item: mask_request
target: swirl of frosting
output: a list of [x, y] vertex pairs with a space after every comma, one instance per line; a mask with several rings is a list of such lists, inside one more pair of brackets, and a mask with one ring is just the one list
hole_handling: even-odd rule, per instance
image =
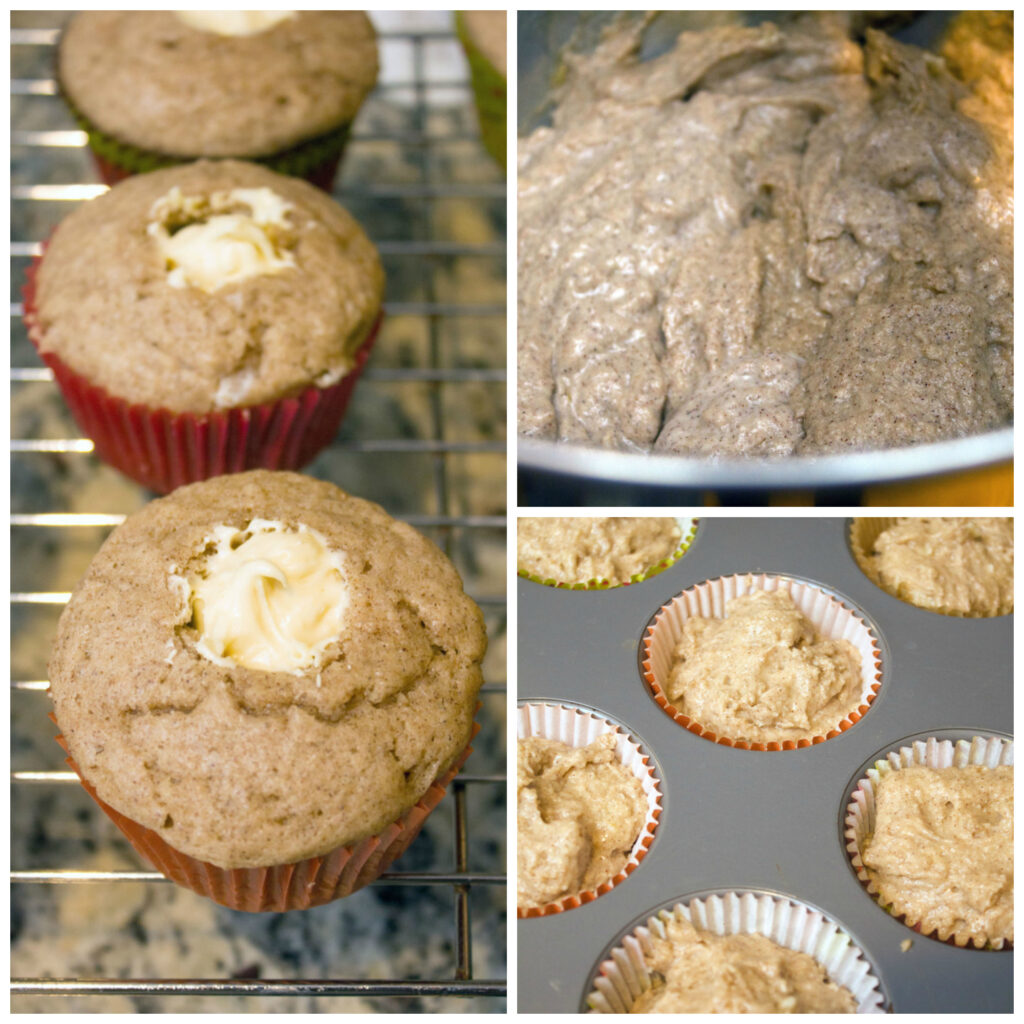
[[175, 13], [178, 19], [190, 27], [199, 30], [226, 36], [244, 36], [256, 34], [296, 15], [297, 11], [180, 11]]
[[195, 648], [202, 656], [218, 664], [300, 674], [320, 667], [324, 650], [340, 635], [349, 598], [339, 555], [330, 551], [322, 535], [301, 525], [294, 529], [275, 521], [254, 519], [242, 530], [219, 525], [205, 542], [214, 548], [202, 568], [187, 579], [188, 603], [199, 638]]

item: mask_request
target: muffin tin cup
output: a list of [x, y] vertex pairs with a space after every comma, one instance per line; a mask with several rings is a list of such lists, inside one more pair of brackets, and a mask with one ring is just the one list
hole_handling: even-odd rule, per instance
[[517, 735], [520, 740], [535, 737], [556, 740], [574, 748], [586, 746], [606, 734], [616, 734], [619, 759], [642, 784], [647, 802], [647, 816], [627, 862], [622, 871], [598, 887], [575, 894], [541, 907], [517, 908], [517, 918], [542, 917], [560, 913], [593, 901], [625, 880], [639, 865], [646, 855], [654, 839], [662, 812], [660, 779], [653, 758], [625, 727], [595, 710], [568, 702], [524, 701], [519, 704], [517, 711]]
[[[67, 754], [66, 763], [75, 771], [86, 791], [140, 854], [168, 879], [231, 909], [252, 912], [280, 912], [312, 908], [348, 896], [377, 879], [407, 849], [471, 753], [472, 745], [467, 746], [448, 771], [440, 775], [411, 809], [375, 836], [335, 849], [323, 855], [288, 864], [263, 867], [227, 869], [199, 860], [172, 848], [158, 833], [126, 817], [102, 800], [71, 757], [63, 734], [55, 738]], [[474, 723], [473, 737], [480, 727]]]
[[473, 41], [466, 27], [462, 12], [457, 11], [455, 17], [455, 27], [470, 67], [471, 81], [483, 145], [495, 161], [505, 168], [507, 160], [507, 79], [483, 54]]
[[971, 947], [996, 951], [1013, 949], [1013, 943], [1002, 939], [980, 941], [966, 933], [931, 931], [922, 931], [921, 922], [885, 903], [862, 860], [862, 852], [875, 827], [875, 788], [882, 777], [906, 767], [917, 765], [938, 768], [954, 766], [981, 765], [991, 768], [1014, 763], [1013, 739], [989, 735], [975, 735], [968, 739], [943, 738], [939, 736], [911, 738], [903, 745], [880, 757], [853, 786], [845, 812], [844, 831], [847, 852], [852, 868], [865, 890], [880, 907], [918, 934], [961, 948]]
[[219, 475], [253, 469], [293, 470], [302, 468], [330, 443], [337, 431], [380, 328], [381, 314], [355, 355], [354, 366], [339, 382], [326, 388], [310, 387], [294, 396], [266, 403], [203, 414], [179, 413], [126, 401], [91, 383], [52, 352], [40, 352], [41, 332], [35, 305], [35, 280], [41, 256], [30, 266], [24, 291], [24, 316], [29, 338], [51, 370], [77, 425], [93, 442], [97, 456], [135, 481], [156, 492], [166, 493], [177, 487]]
[[643, 958], [651, 949], [652, 936], [664, 937], [666, 925], [673, 920], [689, 920], [700, 930], [720, 935], [760, 934], [789, 949], [806, 953], [823, 966], [832, 980], [850, 991], [855, 998], [858, 1013], [882, 1013], [887, 1010], [881, 984], [865, 952], [839, 924], [814, 907], [792, 898], [763, 891], [725, 891], [705, 895], [697, 894], [649, 911], [639, 924], [631, 925], [613, 942], [592, 974], [585, 999], [586, 1007], [596, 1013], [628, 1013], [636, 1000], [652, 987], [651, 972]]
[[686, 517], [675, 517], [681, 531], [680, 543], [673, 553], [655, 566], [633, 576], [625, 584], [615, 581], [596, 579], [585, 582], [573, 582], [559, 581], [552, 578], [545, 578], [521, 569], [517, 570], [518, 576], [536, 583], [555, 588], [577, 590], [606, 590], [629, 586], [653, 578], [680, 560], [687, 552], [692, 545], [696, 534], [698, 523], [697, 519]]
[[[698, 736], [726, 746], [759, 751], [793, 750], [824, 742], [848, 730], [866, 714], [881, 688], [883, 672], [880, 646], [874, 630], [863, 612], [853, 610], [837, 597], [811, 582], [794, 577], [765, 574], [740, 574], [709, 580], [684, 591], [661, 608], [649, 622], [641, 646], [641, 672], [654, 700], [677, 723]], [[672, 666], [673, 652], [680, 639], [685, 621], [698, 617], [724, 618], [728, 601], [756, 590], [774, 591], [786, 586], [798, 609], [824, 638], [849, 640], [861, 655], [861, 686], [857, 707], [823, 734], [805, 738], [759, 742], [718, 735], [713, 729], [694, 720], [673, 704], [665, 689]]]

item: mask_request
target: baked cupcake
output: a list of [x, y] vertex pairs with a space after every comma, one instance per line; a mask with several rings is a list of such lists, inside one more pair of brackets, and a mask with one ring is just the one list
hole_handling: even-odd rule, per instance
[[109, 185], [131, 174], [207, 157], [256, 160], [282, 173], [304, 177], [329, 191], [357, 111], [377, 80], [378, 62], [374, 29], [363, 11], [197, 11], [167, 12], [137, 11], [83, 11], [73, 17], [61, 37], [58, 54], [58, 85], [86, 133], [102, 176]]
[[97, 455], [139, 482], [159, 492], [220, 473], [259, 467], [292, 469], [302, 466], [333, 438], [375, 335], [382, 303], [383, 275], [376, 250], [350, 215], [319, 190], [256, 165], [233, 161], [203, 161], [134, 177], [79, 208], [60, 224], [31, 273], [24, 301], [30, 337], [52, 370], [79, 426], [95, 443]]
[[857, 784], [846, 812], [847, 849], [859, 878], [882, 907], [920, 933], [962, 947], [1001, 949], [1014, 941], [1013, 743], [996, 737], [976, 737], [958, 741], [933, 737], [900, 748], [877, 762]]
[[295, 474], [254, 471], [187, 486], [131, 515], [106, 541], [62, 613], [48, 670], [55, 713], [74, 770], [139, 851], [172, 880], [237, 910], [287, 910], [326, 903], [371, 882], [405, 849], [468, 753], [486, 642], [481, 612], [464, 593], [457, 573], [442, 553], [415, 530], [390, 518], [380, 507], [345, 494], [332, 485]]
[[1013, 520], [1005, 517], [913, 517], [881, 518], [856, 518], [851, 525], [851, 549], [865, 574], [891, 595], [925, 610], [962, 617], [991, 617], [1013, 612]]
[[469, 63], [473, 90], [480, 126], [482, 142], [489, 153], [505, 169], [507, 162], [507, 60], [506, 11], [456, 11], [456, 29]]
[[684, 554], [692, 541], [695, 520], [664, 517], [522, 517], [517, 520], [517, 562], [519, 574], [540, 583], [576, 589], [604, 589], [642, 581], [665, 569]]

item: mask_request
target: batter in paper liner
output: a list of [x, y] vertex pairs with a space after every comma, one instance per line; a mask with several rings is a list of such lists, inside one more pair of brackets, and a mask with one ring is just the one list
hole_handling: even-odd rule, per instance
[[538, 907], [601, 885], [622, 871], [646, 820], [647, 802], [641, 782], [617, 759], [615, 736], [607, 733], [585, 747], [574, 748], [555, 740], [534, 737], [518, 741], [517, 903], [520, 908]]
[[541, 578], [570, 583], [584, 583], [595, 579], [628, 583], [633, 576], [655, 567], [677, 550], [682, 534], [676, 519], [664, 517], [577, 517], [525, 518], [518, 519], [517, 538], [518, 568]]
[[860, 655], [849, 641], [823, 638], [798, 609], [786, 591], [757, 591], [728, 601], [724, 619], [690, 617], [684, 623], [665, 690], [675, 707], [720, 737], [758, 743], [807, 739], [826, 734], [860, 705], [862, 684]]
[[652, 973], [653, 986], [633, 1004], [630, 1013], [856, 1013], [856, 1002], [850, 992], [829, 979], [824, 967], [808, 954], [784, 948], [761, 934], [718, 935], [697, 929], [689, 922], [676, 916], [666, 924], [666, 938], [652, 937], [652, 950], [644, 956], [646, 965]]
[[993, 940], [1013, 940], [1013, 769], [1009, 766], [991, 768], [972, 766], [937, 768], [912, 766], [884, 774], [875, 787], [876, 825], [861, 857], [878, 891], [880, 901], [928, 934], [974, 940], [980, 945]]

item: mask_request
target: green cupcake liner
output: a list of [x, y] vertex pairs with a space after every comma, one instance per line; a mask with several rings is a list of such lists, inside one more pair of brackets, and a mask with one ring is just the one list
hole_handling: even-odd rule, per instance
[[456, 31], [467, 57], [471, 74], [471, 82], [475, 99], [483, 145], [490, 154], [504, 169], [507, 165], [507, 78], [497, 70], [475, 45], [467, 29], [462, 13], [457, 11], [455, 15]]
[[614, 589], [639, 583], [657, 576], [681, 559], [687, 552], [692, 544], [696, 534], [698, 522], [695, 518], [676, 518], [681, 528], [682, 535], [679, 545], [673, 553], [657, 565], [638, 574], [633, 575], [628, 582], [622, 582], [596, 579], [585, 582], [567, 582], [539, 576], [522, 569], [517, 569], [517, 576], [539, 584], [561, 589], [594, 591]]

